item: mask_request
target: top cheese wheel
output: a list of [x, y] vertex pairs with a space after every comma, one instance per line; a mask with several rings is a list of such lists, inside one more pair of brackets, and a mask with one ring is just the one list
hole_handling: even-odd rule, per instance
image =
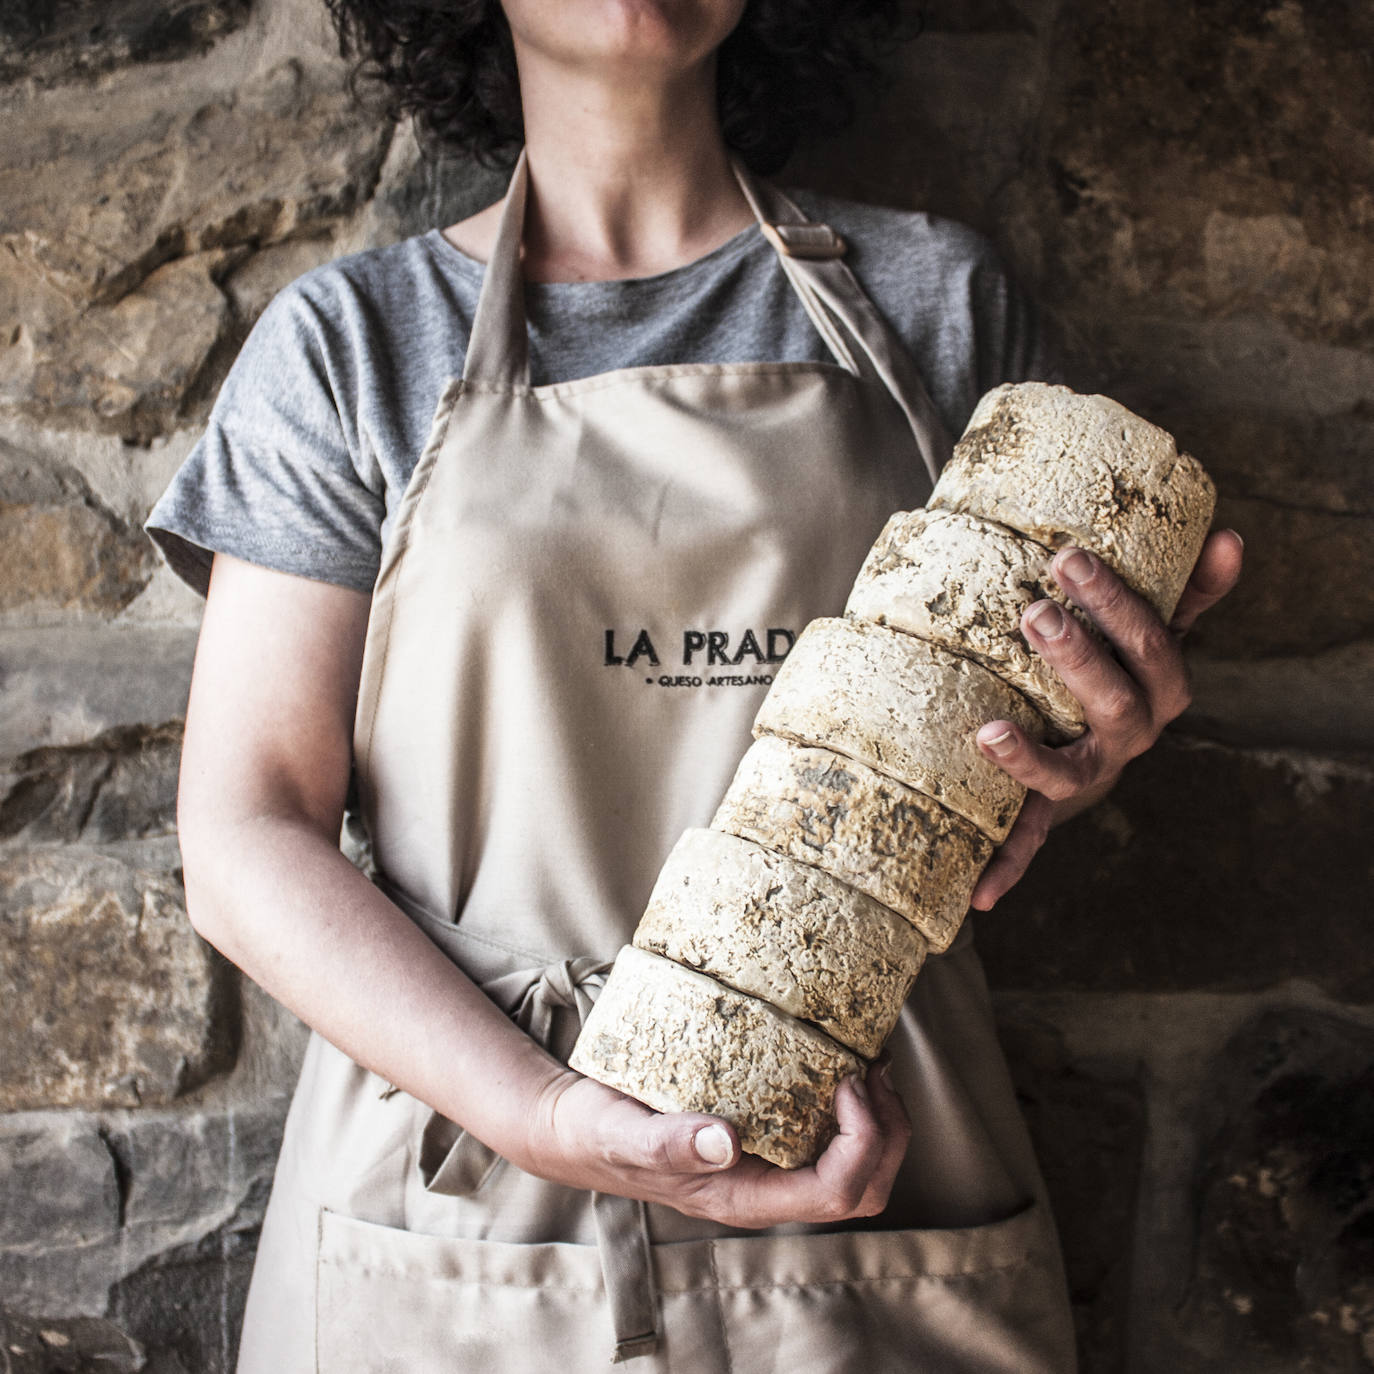
[[1171, 436], [1105, 396], [1077, 394], [1067, 388], [1038, 383], [999, 386], [982, 398], [934, 489], [928, 508], [956, 511], [1001, 523], [1054, 550], [1072, 543], [1096, 553], [1168, 621], [1172, 615], [1208, 532], [1215, 503], [1215, 487], [1196, 459], [1179, 452]]

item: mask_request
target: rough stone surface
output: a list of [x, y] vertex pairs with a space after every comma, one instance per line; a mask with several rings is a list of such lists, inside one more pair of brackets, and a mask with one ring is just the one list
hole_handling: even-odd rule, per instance
[[[5, 1374], [139, 1374], [150, 1369], [144, 1350], [113, 1322], [95, 1318], [33, 1317], [0, 1309], [0, 1357]], [[165, 1374], [179, 1374], [174, 1370], [165, 1370]]]
[[257, 1229], [229, 1225], [192, 1246], [177, 1249], [159, 1257], [116, 1285], [114, 1300], [121, 1326], [136, 1338], [158, 1368], [197, 1374], [233, 1374], [240, 1330], [258, 1237]]
[[812, 1161], [835, 1132], [832, 1103], [841, 1079], [863, 1070], [863, 1061], [812, 1027], [667, 960], [629, 946], [622, 950], [568, 1060], [573, 1068], [660, 1111], [697, 1111], [722, 1116], [736, 1128], [742, 1148], [782, 1167], [795, 1168]]
[[1110, 1074], [1100, 1067], [1077, 1062], [1052, 1024], [1021, 1017], [999, 1020], [999, 1033], [1041, 1165], [1060, 1236], [1077, 1332], [1081, 1374], [1115, 1374], [1124, 1368], [1128, 1348], [1127, 1327], [1134, 1226], [1146, 1128], [1146, 1098], [1135, 1077]]
[[1066, 388], [1027, 383], [999, 387], [981, 400], [931, 496], [929, 506], [996, 521], [1054, 550], [1073, 543], [1095, 552], [1168, 621], [1194, 565], [1212, 520], [1216, 489], [1197, 460], [1179, 452], [1171, 436], [1107, 397], [1078, 395]]
[[972, 825], [916, 791], [852, 759], [766, 735], [749, 747], [712, 822], [712, 828], [739, 836], [819, 868], [893, 909], [912, 923], [937, 953], [946, 950], [958, 931], [976, 881], [992, 852], [992, 844]]
[[1212, 658], [1193, 653], [1188, 656], [1193, 688], [1193, 706], [1180, 723], [1194, 733], [1239, 744], [1296, 748], [1339, 755], [1352, 751], [1374, 754], [1374, 642], [1361, 641], [1316, 655], [1266, 658], [1262, 660]]
[[[0, 167], [0, 313], [23, 322], [0, 346], [0, 403], [15, 413], [62, 427], [92, 428], [147, 442], [208, 400], [228, 358], [216, 347], [242, 336], [220, 282], [252, 250], [291, 238], [317, 236], [360, 204], [372, 190], [390, 132], [353, 110], [335, 75], [328, 82], [289, 60], [230, 94], [210, 98], [189, 91], [186, 107], [112, 120], [97, 98], [62, 122], [20, 126]], [[60, 154], [70, 175], [85, 166], [83, 195], [74, 201], [48, 170]]]
[[755, 735], [773, 734], [855, 758], [933, 798], [998, 842], [1005, 838], [1019, 810], [1026, 790], [982, 756], [973, 739], [978, 728], [989, 721], [1007, 718], [1034, 740], [1044, 737], [1044, 721], [1021, 695], [978, 665], [899, 632], [859, 621], [824, 618], [812, 621], [803, 632], [774, 681], [755, 721]]
[[118, 612], [144, 588], [152, 573], [155, 559], [146, 537], [101, 503], [83, 477], [72, 467], [41, 464], [0, 444], [0, 612], [32, 607]]
[[179, 626], [72, 628], [54, 626], [0, 631], [0, 759], [9, 759], [39, 747], [84, 746], [96, 736], [120, 727], [144, 727], [150, 721], [167, 721], [184, 716], [197, 631]]
[[1374, 1363], [1374, 1044], [1374, 1030], [1317, 1013], [1293, 1010], [1263, 1015], [1242, 1030], [1215, 1064], [1205, 1114], [1210, 1130], [1197, 1177], [1198, 1245], [1185, 1299], [1177, 1318], [1178, 1357], [1173, 1367], [1186, 1371], [1214, 1369], [1213, 1351], [1225, 1349], [1229, 1366], [1266, 1373], [1304, 1369], [1362, 1374]]
[[[261, 1224], [286, 1111], [286, 1096], [279, 1092], [236, 1105], [102, 1113], [98, 1120], [73, 1112], [27, 1112], [0, 1120], [0, 1289], [12, 1310], [67, 1316], [119, 1310], [115, 1285], [173, 1253], [211, 1253], [215, 1236], [250, 1231]], [[214, 1323], [212, 1342], [216, 1347], [233, 1336]]]
[[0, 245], [0, 311], [25, 320], [8, 340], [0, 340], [0, 407], [62, 425], [101, 428], [143, 442], [172, 426], [230, 320], [229, 308], [217, 282], [234, 257], [219, 251], [189, 256], [152, 271], [111, 306], [84, 309], [44, 281], [34, 281], [29, 266], [15, 262], [13, 250]]
[[82, 1120], [69, 1118], [45, 1130], [34, 1124], [0, 1122], [0, 1250], [7, 1258], [40, 1253], [45, 1249], [94, 1245], [112, 1240], [121, 1222], [121, 1194], [114, 1155], [97, 1130]]
[[1147, 0], [1126, 0], [1109, 9], [1085, 4], [1062, 5], [1049, 49], [1052, 63], [1042, 120], [1044, 176], [1033, 189], [1034, 214], [1024, 233], [1041, 238], [1044, 273], [1061, 285], [1060, 303], [1110, 333], [1127, 327], [1132, 313], [1192, 317], [1265, 312], [1301, 336], [1367, 347], [1374, 338], [1374, 244], [1369, 235], [1369, 187], [1374, 184], [1374, 114], [1369, 101], [1366, 55], [1374, 44], [1374, 14], [1358, 0], [1316, 5], [1219, 0], [1209, 5], [1160, 7]]
[[1167, 734], [1153, 750], [1130, 764], [1112, 797], [1054, 832], [1022, 881], [979, 926], [980, 947], [993, 985], [1002, 988], [1128, 990], [1247, 989], [1290, 978], [1311, 978], [1335, 996], [1357, 1003], [1374, 999], [1374, 969], [1369, 958], [1369, 893], [1374, 890], [1374, 858], [1368, 840], [1368, 818], [1374, 811], [1374, 765], [1367, 761], [1342, 763], [1296, 752], [1280, 754], [1224, 747]]
[[185, 916], [179, 881], [160, 852], [133, 856], [69, 847], [14, 852], [0, 860], [0, 919], [5, 933], [0, 949], [0, 1014], [7, 1051], [0, 1069], [0, 1109], [15, 1110], [47, 1106], [131, 1106], [171, 1101], [225, 1065], [232, 1053], [233, 1021], [223, 965], [191, 930]]
[[0, 840], [19, 840], [31, 843], [62, 842], [106, 843], [171, 835], [175, 830], [176, 792], [182, 733], [180, 721], [153, 727], [118, 727], [80, 745], [32, 750], [0, 770]]
[[1024, 694], [1048, 720], [1057, 738], [1072, 739], [1084, 731], [1082, 707], [1050, 666], [1029, 647], [1020, 629], [1020, 616], [1033, 601], [1050, 597], [1071, 611], [1089, 633], [1096, 634], [1090, 618], [1072, 606], [1049, 572], [1053, 552], [990, 522], [946, 511], [917, 510], [892, 516], [858, 574], [845, 614], [895, 628], [973, 659]]
[[876, 1058], [891, 1031], [926, 954], [926, 942], [909, 922], [877, 902], [818, 869], [764, 849], [750, 841], [714, 830], [687, 830], [669, 855], [633, 938], [635, 946], [712, 977], [817, 1027], [866, 1058]]
[[219, 37], [240, 25], [250, 9], [250, 0], [9, 0], [0, 11], [0, 82], [26, 78], [45, 84], [97, 75], [112, 68], [137, 62], [168, 61], [200, 52]]

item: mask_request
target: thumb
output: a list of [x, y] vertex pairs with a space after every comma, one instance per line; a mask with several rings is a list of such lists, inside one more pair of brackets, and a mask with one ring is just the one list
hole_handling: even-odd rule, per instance
[[660, 1172], [685, 1173], [702, 1173], [718, 1171], [734, 1164], [739, 1156], [737, 1135], [730, 1125], [718, 1118], [690, 1113], [656, 1114], [645, 1121], [639, 1145], [637, 1164]]

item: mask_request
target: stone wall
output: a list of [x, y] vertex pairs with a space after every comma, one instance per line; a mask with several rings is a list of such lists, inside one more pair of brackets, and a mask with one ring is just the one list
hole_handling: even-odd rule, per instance
[[[853, 132], [796, 160], [783, 180], [969, 220], [989, 233], [1064, 335], [1069, 381], [1109, 393], [1170, 428], [1219, 478], [1222, 518], [1248, 539], [1245, 582], [1191, 637], [1197, 705], [1104, 805], [1056, 833], [1029, 878], [978, 927], [1015, 1071], [1057, 1201], [1088, 1371], [1357, 1371], [1374, 1365], [1374, 963], [1365, 955], [1374, 785], [1374, 109], [1369, 100], [1374, 13], [1359, 1], [935, 0], [923, 35], [895, 56], [890, 86], [866, 93]], [[188, 447], [244, 332], [274, 291], [316, 262], [468, 213], [496, 196], [500, 182], [463, 165], [425, 166], [407, 133], [381, 127], [349, 104], [318, 0], [23, 0], [0, 11], [0, 714], [0, 1356], [10, 1370], [226, 1371], [302, 1031], [189, 933], [182, 910], [174, 829], [175, 767], [198, 605], [156, 562], [137, 527]]]

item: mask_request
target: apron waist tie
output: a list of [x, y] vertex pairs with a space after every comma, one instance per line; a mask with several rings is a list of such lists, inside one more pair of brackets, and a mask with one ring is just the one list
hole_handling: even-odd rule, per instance
[[[658, 1305], [644, 1202], [593, 1191], [592, 1204], [604, 1284], [611, 1312], [615, 1339], [613, 1364], [655, 1353], [659, 1346]], [[551, 1048], [554, 1012], [572, 1008], [583, 1022], [612, 965], [586, 956], [508, 974], [479, 985], [522, 1029], [546, 1048]], [[479, 1190], [505, 1162], [499, 1154], [450, 1120], [434, 1112], [422, 1132], [418, 1164], [428, 1192], [449, 1196], [467, 1196]]]

